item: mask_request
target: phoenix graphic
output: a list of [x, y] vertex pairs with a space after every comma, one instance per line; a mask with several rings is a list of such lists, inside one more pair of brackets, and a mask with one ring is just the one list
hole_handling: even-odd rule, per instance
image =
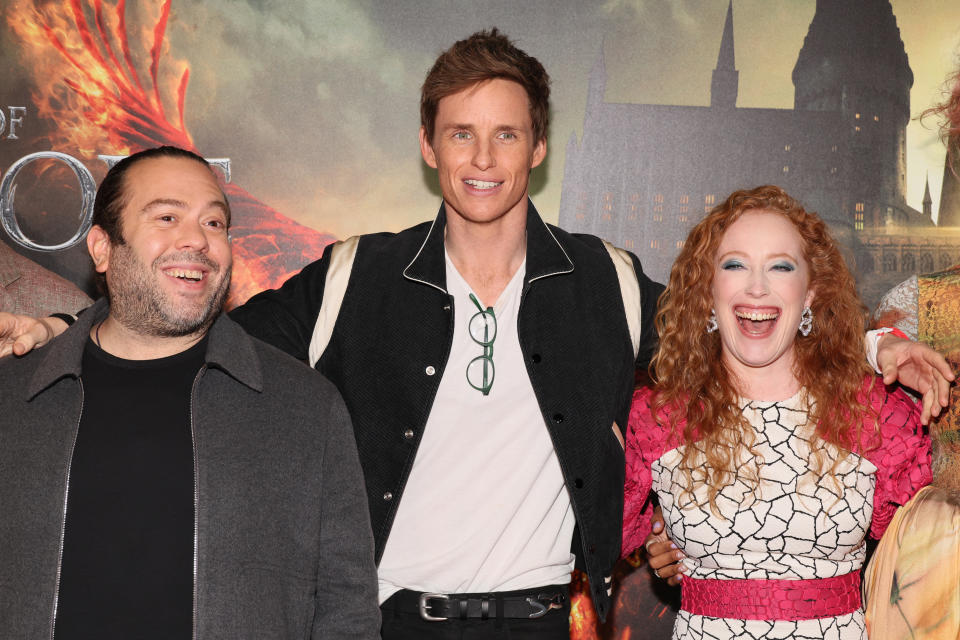
[[[127, 155], [142, 149], [162, 145], [174, 145], [204, 155], [204, 150], [197, 148], [186, 124], [185, 103], [190, 75], [189, 63], [171, 58], [165, 30], [171, 13], [171, 0], [144, 7], [155, 12], [152, 24], [134, 30], [127, 21], [127, 1], [119, 0], [114, 5], [100, 0], [69, 0], [54, 2], [15, 0], [6, 10], [6, 20], [21, 42], [20, 52], [33, 81], [32, 99], [38, 116], [56, 124], [38, 143], [89, 161], [94, 166], [98, 155]], [[225, 183], [223, 187], [231, 203], [234, 263], [230, 306], [241, 303], [258, 291], [279, 286], [305, 264], [320, 257], [325, 246], [335, 237], [299, 224], [257, 199], [237, 184]], [[213, 155], [223, 155], [218, 148]]]

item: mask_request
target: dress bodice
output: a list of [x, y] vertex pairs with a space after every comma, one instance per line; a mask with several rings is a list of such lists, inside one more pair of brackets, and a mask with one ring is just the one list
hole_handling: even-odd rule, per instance
[[[748, 427], [743, 436], [750, 449], [741, 453], [733, 480], [717, 492], [715, 512], [707, 502], [708, 490], [704, 483], [694, 481], [693, 500], [683, 489], [690, 485], [688, 475], [678, 468], [685, 446], [700, 446], [695, 434], [690, 444], [682, 442], [683, 420], [671, 421], [672, 408], [661, 408], [655, 415], [651, 388], [635, 392], [627, 437], [623, 553], [641, 546], [650, 530], [650, 491], [655, 492], [662, 507], [669, 536], [688, 557], [684, 561], [690, 577], [711, 580], [817, 580], [858, 572], [864, 560], [866, 534], [880, 538], [895, 510], [930, 480], [930, 447], [919, 421], [919, 408], [902, 391], [890, 392], [868, 377], [862, 390], [862, 427], [846, 449], [826, 444], [815, 436], [805, 392], [780, 402], [741, 401], [740, 407]], [[698, 615], [680, 609], [673, 638], [830, 638], [836, 640], [866, 640], [866, 631], [862, 609], [831, 617], [797, 620], [748, 620]]]
[[[693, 492], [700, 506], [684, 505], [686, 476], [678, 467], [684, 447], [672, 448], [652, 464], [652, 488], [657, 493], [671, 539], [686, 552], [689, 575], [702, 578], [808, 579], [841, 575], [860, 569], [864, 558], [864, 541], [872, 515], [876, 466], [865, 458], [829, 445], [820, 445], [820, 465], [813, 453], [815, 439], [802, 393], [787, 400], [776, 402], [743, 401], [742, 413], [751, 428], [753, 456], [745, 450], [737, 466], [742, 471], [716, 495], [716, 514], [707, 502], [708, 488], [702, 484]], [[818, 469], [828, 469], [836, 462], [836, 480], [822, 479]], [[759, 474], [759, 486], [750, 480], [751, 473]]]

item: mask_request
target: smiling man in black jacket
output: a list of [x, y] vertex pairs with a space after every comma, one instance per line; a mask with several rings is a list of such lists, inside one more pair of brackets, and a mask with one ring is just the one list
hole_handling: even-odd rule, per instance
[[652, 323], [659, 286], [645, 277], [635, 256], [609, 247], [595, 237], [569, 234], [544, 223], [528, 198], [529, 174], [546, 156], [549, 79], [541, 64], [494, 30], [457, 42], [438, 59], [422, 87], [420, 143], [424, 161], [437, 171], [444, 201], [435, 220], [395, 234], [372, 234], [337, 244], [279, 289], [257, 295], [230, 315], [250, 332], [313, 365], [338, 386], [351, 413], [365, 478], [376, 545], [385, 639], [458, 637], [462, 627], [486, 637], [568, 638], [568, 585], [575, 562], [587, 570], [600, 617], [609, 612], [610, 573], [619, 551], [624, 461], [618, 425], [625, 424], [636, 364], [645, 365], [656, 338]]

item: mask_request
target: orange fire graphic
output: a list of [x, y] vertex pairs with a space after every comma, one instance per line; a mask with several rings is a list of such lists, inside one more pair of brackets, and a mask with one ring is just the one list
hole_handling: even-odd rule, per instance
[[597, 630], [598, 621], [589, 591], [589, 584], [586, 574], [580, 571], [574, 571], [572, 575], [570, 592], [571, 598], [570, 629], [570, 636], [572, 640], [600, 640]]
[[[174, 145], [199, 153], [187, 128], [184, 108], [191, 67], [186, 61], [171, 59], [165, 34], [171, 10], [171, 0], [142, 8], [155, 14], [146, 21], [151, 25], [137, 32], [128, 25], [126, 0], [110, 4], [100, 0], [14, 0], [6, 11], [6, 20], [21, 41], [20, 54], [32, 73], [35, 87], [31, 96], [39, 116], [56, 124], [52, 131], [36, 142], [45, 143], [49, 148], [89, 160], [95, 168], [97, 154], [123, 155], [157, 145]], [[233, 208], [234, 272], [230, 304], [240, 303], [259, 290], [278, 286], [307, 262], [317, 259], [333, 237], [296, 223], [260, 201], [233, 183], [223, 185]]]
[[646, 564], [646, 555], [644, 551], [638, 550], [616, 565], [613, 576], [613, 604], [605, 622], [601, 624], [594, 610], [586, 575], [579, 571], [573, 573], [571, 587], [571, 615], [570, 638], [576, 640], [625, 640], [670, 637], [676, 612], [679, 607], [679, 590], [668, 586], [662, 581], [654, 579]]
[[[38, 115], [56, 122], [58, 127], [47, 137], [52, 148], [92, 160], [99, 152], [125, 156], [135, 149], [160, 144], [170, 144], [194, 150], [193, 142], [184, 124], [184, 104], [189, 76], [189, 66], [183, 61], [164, 61], [166, 27], [170, 12], [170, 0], [162, 4], [149, 35], [133, 42], [127, 37], [126, 0], [121, 0], [113, 7], [96, 0], [90, 6], [81, 0], [46, 2], [38, 0], [15, 0], [7, 11], [7, 22], [20, 38], [22, 57], [34, 71], [35, 90], [32, 97]], [[169, 123], [167, 113], [171, 106], [176, 112], [176, 123]], [[147, 66], [146, 75], [137, 69], [143, 65]], [[171, 105], [164, 105], [164, 99], [172, 101]]]

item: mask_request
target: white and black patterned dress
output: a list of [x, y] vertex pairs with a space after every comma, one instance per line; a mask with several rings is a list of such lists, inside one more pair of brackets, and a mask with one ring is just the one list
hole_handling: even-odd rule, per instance
[[[698, 505], [680, 508], [686, 479], [677, 467], [683, 452], [664, 424], [657, 424], [650, 411], [650, 390], [641, 390], [635, 396], [628, 439], [624, 529], [626, 553], [642, 543], [649, 530], [649, 510], [642, 509], [649, 490], [657, 492], [670, 537], [685, 554], [686, 575], [694, 578], [728, 580], [807, 580], [834, 577], [861, 570], [867, 533], [880, 537], [896, 506], [929, 481], [929, 444], [922, 435], [915, 405], [900, 392], [890, 395], [880, 388], [869, 397], [880, 417], [882, 442], [878, 448], [862, 447], [866, 455], [827, 448], [827, 465], [840, 458], [836, 471], [839, 486], [826, 479], [821, 484], [810, 470], [814, 465], [811, 454], [812, 425], [808, 424], [805, 393], [779, 402], [744, 401], [740, 408], [753, 430], [756, 463], [743, 456], [739, 469], [759, 469], [759, 491], [743, 476], [721, 490], [716, 500], [721, 516], [714, 514], [706, 503], [707, 486], [695, 488]], [[674, 628], [674, 638], [803, 638], [866, 639], [862, 609], [839, 616], [805, 620], [747, 620], [691, 614], [681, 609]]]

